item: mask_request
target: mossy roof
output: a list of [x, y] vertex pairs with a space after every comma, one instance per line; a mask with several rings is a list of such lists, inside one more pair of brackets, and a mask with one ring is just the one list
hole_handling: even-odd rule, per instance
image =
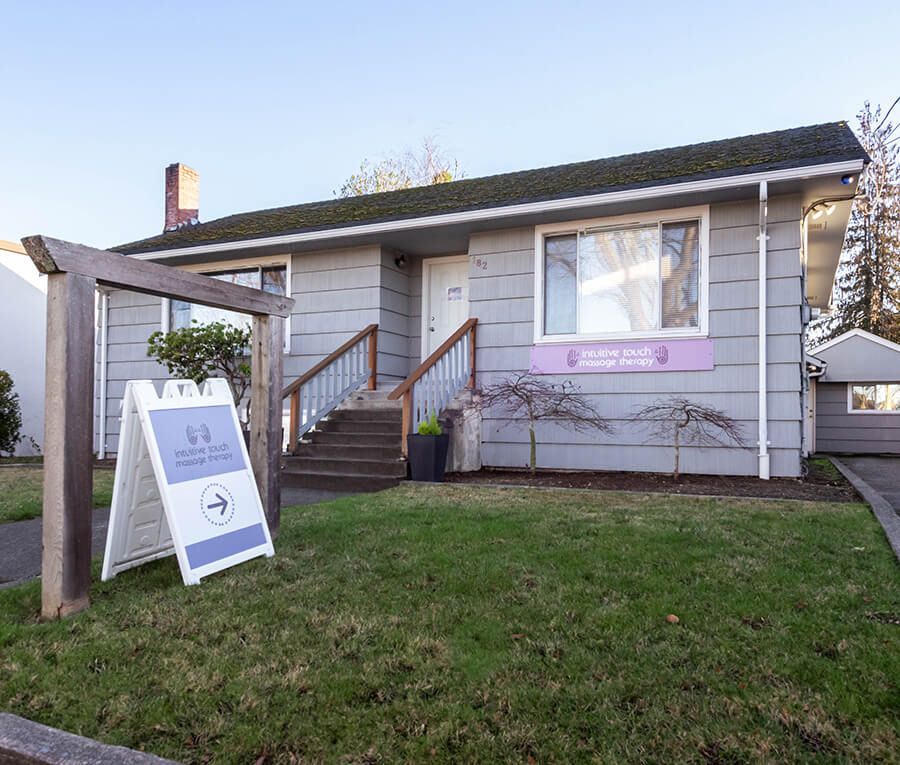
[[587, 195], [658, 185], [868, 158], [847, 123], [842, 121], [760, 134], [511, 173], [467, 179], [436, 185], [330, 200], [236, 214], [111, 248], [129, 254], [366, 224]]

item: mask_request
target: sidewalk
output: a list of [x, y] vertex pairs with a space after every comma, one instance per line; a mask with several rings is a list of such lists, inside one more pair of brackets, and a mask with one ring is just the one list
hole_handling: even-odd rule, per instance
[[[0, 524], [0, 588], [10, 586], [40, 576], [41, 571], [42, 533], [41, 527], [42, 519], [38, 519]], [[282, 492], [282, 506], [315, 504], [335, 499], [345, 495], [339, 492], [307, 489], [285, 488]], [[93, 517], [92, 556], [102, 555], [105, 545], [106, 532], [109, 513], [108, 509], [96, 509]]]

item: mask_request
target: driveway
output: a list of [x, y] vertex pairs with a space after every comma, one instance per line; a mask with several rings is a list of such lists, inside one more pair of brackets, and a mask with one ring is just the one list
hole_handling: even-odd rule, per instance
[[900, 457], [860, 457], [851, 457], [833, 458], [834, 463], [867, 502], [884, 530], [893, 551], [900, 563]]
[[841, 457], [841, 461], [874, 489], [900, 514], [900, 456], [893, 457], [859, 456], [857, 457]]
[[[10, 586], [16, 583], [40, 576], [41, 571], [42, 533], [42, 518], [10, 523], [0, 524], [0, 587]], [[344, 493], [320, 490], [295, 488], [285, 488], [282, 492], [282, 506], [314, 504], [331, 500], [345, 495]], [[96, 509], [93, 516], [92, 556], [102, 555], [105, 547], [106, 532], [109, 511], [105, 509]]]

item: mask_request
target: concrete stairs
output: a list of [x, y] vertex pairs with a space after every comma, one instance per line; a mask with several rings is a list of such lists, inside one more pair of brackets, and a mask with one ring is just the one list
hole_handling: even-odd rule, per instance
[[379, 391], [357, 391], [324, 419], [302, 439], [296, 455], [288, 455], [282, 458], [282, 486], [364, 492], [390, 488], [406, 478], [406, 462], [401, 455], [401, 401], [388, 401], [387, 396], [392, 387]]

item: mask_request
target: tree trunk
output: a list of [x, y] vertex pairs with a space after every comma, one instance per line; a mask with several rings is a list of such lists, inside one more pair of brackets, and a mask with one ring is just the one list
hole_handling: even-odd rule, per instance
[[673, 476], [673, 480], [677, 482], [680, 476], [680, 427], [676, 426], [674, 434], [674, 448], [675, 456]]
[[533, 424], [529, 427], [530, 445], [530, 471], [533, 476], [536, 472], [536, 440], [534, 426]]

